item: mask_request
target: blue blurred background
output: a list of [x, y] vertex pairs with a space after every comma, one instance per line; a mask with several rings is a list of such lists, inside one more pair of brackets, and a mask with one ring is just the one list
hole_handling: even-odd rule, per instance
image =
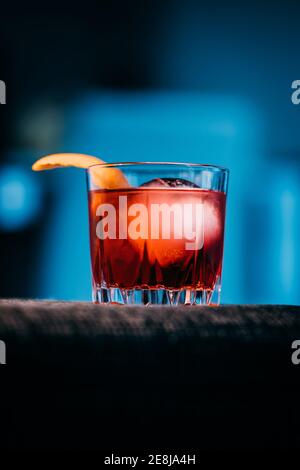
[[35, 174], [30, 169], [32, 162], [41, 155], [60, 151], [88, 153], [110, 161], [180, 161], [220, 164], [231, 170], [228, 202], [222, 298], [223, 303], [269, 303], [300, 304], [300, 250], [298, 242], [300, 238], [300, 135], [300, 108], [291, 102], [291, 82], [300, 78], [300, 57], [298, 52], [300, 3], [294, 2], [263, 4], [254, 0], [250, 7], [239, 2], [164, 1], [135, 1], [86, 2], [82, 5], [69, 7], [55, 1], [49, 6], [28, 2], [16, 12], [13, 6], [6, 5], [2, 12], [0, 65], [1, 77], [7, 84], [7, 104], [0, 107], [1, 140], [0, 145], [0, 297], [28, 297], [87, 300], [91, 297], [85, 173], [71, 169]]

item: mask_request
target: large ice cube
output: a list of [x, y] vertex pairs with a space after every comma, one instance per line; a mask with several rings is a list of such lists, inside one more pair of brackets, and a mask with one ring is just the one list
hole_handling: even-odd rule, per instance
[[141, 187], [147, 187], [163, 189], [176, 188], [180, 189], [189, 188], [198, 188], [199, 186], [185, 179], [179, 178], [155, 178], [157, 179], [153, 179], [148, 182], [142, 184]]
[[[159, 190], [149, 193], [147, 198], [149, 214], [151, 213], [150, 206], [153, 204], [158, 205], [167, 204], [170, 208], [176, 205], [181, 206], [184, 213], [183, 237], [178, 239], [174, 235], [173, 224], [170, 239], [165, 239], [162, 235], [162, 228], [160, 223], [158, 230], [160, 235], [155, 239], [150, 237], [147, 241], [147, 249], [149, 258], [151, 263], [157, 261], [163, 267], [178, 265], [184, 266], [194, 254], [190, 249], [187, 249], [187, 242], [194, 241], [185, 237], [185, 234], [193, 233], [195, 226], [195, 208], [197, 204], [203, 204], [203, 215], [202, 223], [204, 249], [209, 249], [214, 245], [219, 242], [221, 234], [221, 219], [220, 202], [219, 197], [220, 193], [200, 188], [195, 184], [185, 179], [173, 178], [157, 178], [140, 186]], [[167, 213], [162, 215], [160, 219], [169, 220], [171, 214]], [[183, 219], [176, 216], [172, 223], [177, 224]], [[182, 189], [187, 189], [187, 191], [179, 191]], [[201, 228], [197, 230], [198, 235]], [[170, 190], [165, 192], [160, 190]]]

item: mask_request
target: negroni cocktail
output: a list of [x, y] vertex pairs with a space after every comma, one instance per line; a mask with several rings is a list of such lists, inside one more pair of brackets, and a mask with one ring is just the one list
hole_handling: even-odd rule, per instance
[[33, 170], [38, 171], [71, 166], [86, 169], [87, 172], [93, 301], [103, 303], [138, 304], [167, 304], [171, 305], [186, 304], [197, 304], [206, 305], [219, 304], [220, 298], [226, 195], [228, 180], [228, 170], [219, 166], [201, 164], [141, 162], [129, 163], [105, 163], [97, 157], [80, 154], [54, 154], [41, 158], [33, 164]]
[[135, 181], [142, 184], [118, 189], [104, 189], [90, 188], [89, 193], [89, 209], [91, 260], [93, 283], [94, 300], [100, 302], [153, 304], [157, 303], [174, 304], [180, 303], [191, 304], [196, 303], [205, 304], [218, 303], [222, 264], [226, 194], [221, 185], [217, 190], [203, 188], [194, 182], [183, 178], [168, 177], [154, 178], [147, 182], [147, 174]]

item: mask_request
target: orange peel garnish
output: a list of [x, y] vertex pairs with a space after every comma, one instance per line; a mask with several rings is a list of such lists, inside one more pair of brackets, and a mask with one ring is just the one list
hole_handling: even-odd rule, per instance
[[32, 171], [40, 171], [58, 168], [69, 167], [74, 167], [86, 169], [89, 169], [92, 176], [93, 183], [101, 189], [115, 189], [126, 188], [130, 186], [124, 174], [119, 169], [115, 168], [96, 166], [92, 166], [105, 163], [104, 161], [96, 157], [83, 154], [71, 153], [60, 153], [46, 156], [36, 161], [32, 166]]

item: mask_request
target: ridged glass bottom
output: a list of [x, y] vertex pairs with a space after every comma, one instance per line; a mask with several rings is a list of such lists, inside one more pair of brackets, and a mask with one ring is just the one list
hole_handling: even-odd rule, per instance
[[220, 283], [218, 282], [213, 290], [195, 289], [187, 288], [179, 290], [170, 290], [162, 288], [158, 289], [145, 289], [139, 288], [131, 289], [127, 289], [100, 287], [95, 287], [93, 290], [93, 301], [97, 303], [129, 305], [169, 305], [173, 306], [180, 305], [220, 305]]

